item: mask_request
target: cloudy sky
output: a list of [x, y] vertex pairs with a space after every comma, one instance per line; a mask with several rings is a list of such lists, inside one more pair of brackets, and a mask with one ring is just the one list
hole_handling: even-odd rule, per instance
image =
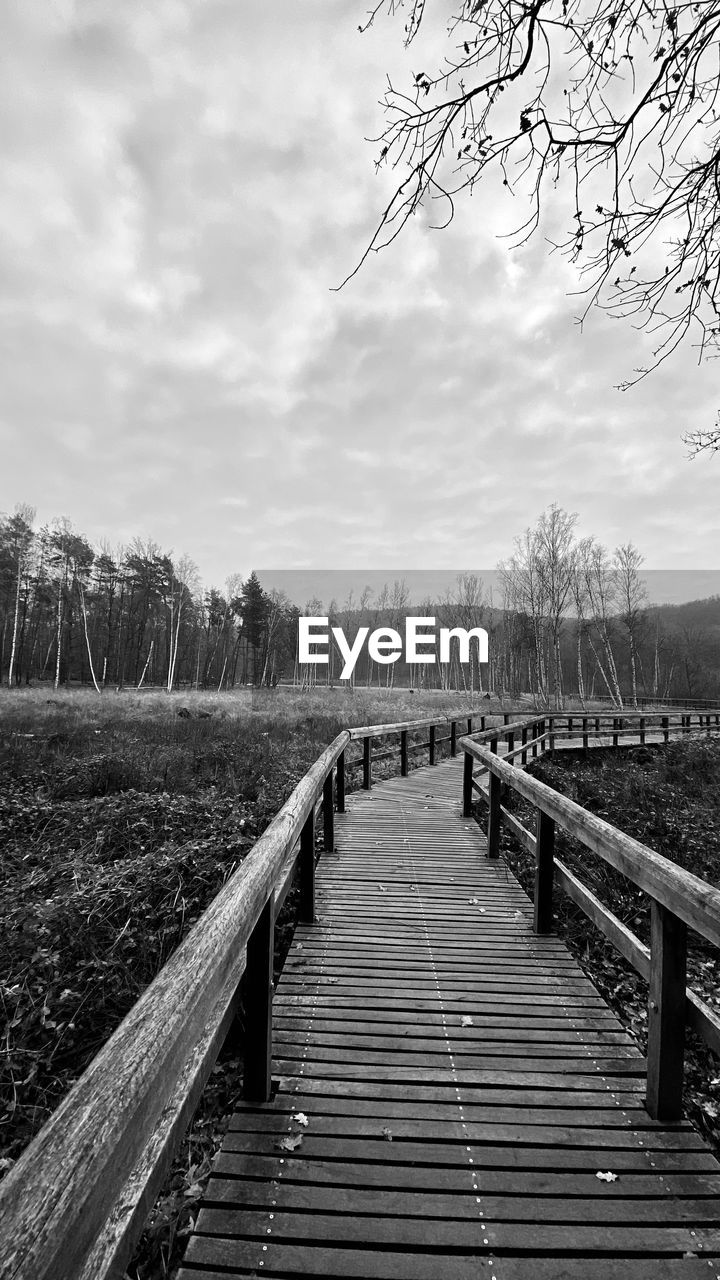
[[[613, 546], [633, 539], [652, 568], [717, 567], [720, 460], [687, 460], [682, 431], [713, 425], [718, 407], [717, 364], [700, 367], [689, 345], [632, 392], [613, 388], [649, 358], [646, 337], [596, 311], [580, 333], [575, 274], [540, 238], [514, 254], [495, 236], [518, 220], [494, 191], [461, 204], [452, 227], [438, 234], [420, 217], [339, 293], [333, 290], [361, 256], [390, 188], [365, 137], [379, 134], [386, 71], [403, 83], [426, 51], [402, 52], [402, 19], [380, 21], [361, 37], [366, 0], [278, 0], [262, 7], [217, 0], [7, 0], [0, 60], [1, 234], [0, 511], [23, 501], [36, 506], [40, 523], [64, 513], [86, 537], [120, 545], [137, 535], [194, 558], [207, 585], [254, 568], [359, 567], [426, 569], [493, 565], [551, 501], [580, 514], [579, 530]], [[550, 210], [556, 228], [568, 230], [571, 211]]]

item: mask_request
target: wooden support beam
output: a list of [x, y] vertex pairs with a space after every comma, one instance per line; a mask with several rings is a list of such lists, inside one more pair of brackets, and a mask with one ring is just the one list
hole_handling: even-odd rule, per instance
[[271, 894], [248, 940], [246, 966], [244, 978], [245, 1043], [244, 1064], [244, 1097], [249, 1100], [261, 1102], [269, 1101], [271, 1093], [272, 1036], [272, 993], [274, 938], [274, 902]]
[[686, 1002], [687, 926], [670, 911], [652, 899], [651, 904], [651, 959], [648, 1022], [648, 1063], [646, 1108], [653, 1119], [665, 1121], [679, 1120], [682, 1115], [682, 1099]]
[[435, 763], [436, 729], [436, 725], [431, 725], [429, 729], [429, 740], [428, 744], [429, 750], [429, 765], [434, 765]]
[[345, 755], [344, 751], [338, 757], [337, 761], [336, 784], [336, 804], [338, 813], [345, 813]]
[[370, 790], [372, 783], [371, 760], [371, 746], [372, 740], [369, 736], [364, 738], [363, 743], [363, 790]]
[[304, 825], [301, 834], [299, 864], [299, 876], [300, 898], [298, 906], [298, 919], [303, 922], [313, 923], [315, 918], [315, 821], [314, 812], [311, 812]]
[[495, 858], [499, 856], [501, 815], [501, 779], [491, 772], [489, 778], [489, 810], [487, 840], [488, 847], [487, 852], [489, 858]]
[[464, 753], [463, 773], [463, 817], [468, 818], [472, 816], [473, 793], [473, 758], [468, 751]]
[[331, 768], [323, 786], [323, 847], [326, 852], [332, 852], [334, 848], [334, 816], [333, 793], [333, 772]]
[[534, 899], [534, 929], [537, 934], [552, 933], [555, 821], [538, 808], [536, 823], [536, 861]]
[[457, 756], [457, 747], [456, 743], [457, 737], [457, 722], [453, 720], [451, 723], [450, 736], [450, 752], [452, 757]]
[[408, 731], [404, 729], [401, 733], [400, 751], [401, 749], [401, 776], [406, 777], [408, 773]]

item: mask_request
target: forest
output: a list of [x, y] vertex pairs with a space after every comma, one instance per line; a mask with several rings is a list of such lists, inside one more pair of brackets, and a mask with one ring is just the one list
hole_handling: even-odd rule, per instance
[[408, 614], [432, 615], [440, 627], [484, 627], [489, 633], [489, 664], [461, 664], [454, 648], [447, 664], [380, 665], [363, 653], [352, 676], [355, 686], [453, 689], [513, 697], [528, 695], [547, 705], [562, 706], [565, 698], [608, 699], [614, 706], [637, 705], [639, 699], [714, 700], [720, 696], [720, 596], [675, 606], [653, 604], [642, 577], [642, 553], [630, 543], [610, 551], [594, 538], [575, 537], [576, 517], [553, 505], [515, 541], [512, 555], [498, 565], [502, 593], [495, 599], [477, 575], [463, 572], [441, 600], [414, 600], [403, 578], [344, 602], [309, 600], [301, 607], [276, 590], [266, 591], [257, 573], [230, 576], [223, 590], [203, 587], [193, 560], [164, 550], [152, 540], [135, 539], [126, 547], [94, 546], [63, 517], [35, 530], [33, 509], [19, 504], [12, 515], [0, 517], [0, 675], [9, 688], [44, 681], [54, 686], [223, 690], [290, 683], [302, 687], [338, 683], [343, 659], [332, 645], [327, 666], [299, 665], [297, 645], [299, 614], [327, 616], [351, 641], [360, 626], [401, 628]]

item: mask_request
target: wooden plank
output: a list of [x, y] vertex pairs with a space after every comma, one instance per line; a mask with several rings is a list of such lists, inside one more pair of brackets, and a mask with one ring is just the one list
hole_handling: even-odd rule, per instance
[[[622, 1199], [595, 1194], [593, 1187], [590, 1197], [545, 1195], [528, 1198], [509, 1193], [499, 1196], [486, 1193], [482, 1199], [482, 1215], [497, 1222], [522, 1220], [526, 1222], [627, 1224], [629, 1215], [637, 1226], [658, 1222], [664, 1225], [690, 1224], [695, 1227], [720, 1223], [720, 1201], [715, 1197], [674, 1199], [670, 1202], [659, 1197], [636, 1200], [630, 1212]], [[422, 1197], [414, 1190], [404, 1191], [388, 1188], [341, 1188], [335, 1185], [331, 1203], [333, 1213], [438, 1218], [446, 1220], [478, 1220], [477, 1197], [466, 1174], [464, 1187], [451, 1193], [428, 1188]], [[243, 1209], [266, 1205], [267, 1190], [256, 1181], [214, 1176], [207, 1196], [218, 1208], [207, 1211], [201, 1227], [206, 1231], [223, 1230], [223, 1222], [228, 1206]], [[285, 1175], [274, 1188], [275, 1208], [279, 1211], [321, 1213], [328, 1208], [327, 1185], [306, 1182], [290, 1183]]]
[[[213, 1177], [254, 1179], [260, 1184], [277, 1179], [281, 1167], [285, 1184], [343, 1187], [373, 1187], [436, 1192], [445, 1191], [466, 1192], [468, 1183], [467, 1168], [454, 1164], [410, 1164], [293, 1158], [288, 1156], [280, 1166], [278, 1154], [265, 1155], [254, 1152], [233, 1152], [225, 1150], [218, 1155]], [[600, 1182], [594, 1173], [575, 1168], [571, 1171], [518, 1168], [517, 1161], [505, 1167], [478, 1167], [475, 1176], [481, 1193], [507, 1197], [554, 1195], [568, 1199], [580, 1196], [600, 1196], [602, 1200], [663, 1199], [667, 1197], [717, 1197], [720, 1192], [720, 1174], [700, 1171], [665, 1172], [660, 1179], [656, 1171], [634, 1172], [625, 1168], [615, 1182]]]
[[516, 1259], [504, 1255], [500, 1264], [492, 1257], [435, 1251], [426, 1256], [378, 1249], [360, 1249], [316, 1247], [271, 1240], [260, 1253], [255, 1246], [238, 1243], [224, 1255], [231, 1269], [216, 1270], [203, 1264], [202, 1271], [196, 1270], [191, 1257], [186, 1261], [177, 1279], [229, 1280], [229, 1276], [257, 1276], [258, 1257], [262, 1263], [262, 1274], [272, 1280], [284, 1280], [289, 1276], [314, 1276], [348, 1280], [493, 1280], [582, 1280], [706, 1280], [714, 1276], [705, 1257], [634, 1259], [608, 1257], [601, 1259], [563, 1257], [561, 1271], [555, 1258]]
[[[574, 1224], [571, 1232], [562, 1225], [532, 1222], [508, 1223], [433, 1219], [429, 1223], [415, 1218], [388, 1216], [373, 1217], [326, 1213], [307, 1214], [275, 1210], [271, 1230], [273, 1236], [294, 1241], [326, 1242], [338, 1245], [357, 1244], [427, 1250], [430, 1238], [434, 1249], [479, 1250], [485, 1242], [494, 1250], [510, 1250], [527, 1254], [550, 1250], [559, 1255], [586, 1251], [595, 1253], [672, 1254], [694, 1251], [701, 1245], [709, 1251], [720, 1248], [720, 1229], [714, 1226], [707, 1227], [619, 1225]], [[191, 1258], [206, 1265], [221, 1265], [233, 1256], [222, 1236], [265, 1241], [269, 1233], [267, 1212], [250, 1209], [226, 1210], [202, 1207], [188, 1253]]]

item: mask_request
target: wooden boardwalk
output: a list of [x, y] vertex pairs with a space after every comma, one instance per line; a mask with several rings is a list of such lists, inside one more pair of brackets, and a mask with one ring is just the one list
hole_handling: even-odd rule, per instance
[[690, 1125], [653, 1123], [643, 1106], [645, 1064], [633, 1042], [559, 940], [533, 934], [531, 905], [502, 861], [486, 859], [484, 837], [475, 823], [460, 817], [462, 762], [451, 760], [348, 796], [347, 815], [337, 818], [335, 854], [324, 854], [317, 868], [317, 923], [298, 928], [274, 1000], [276, 1097], [268, 1104], [242, 1104], [233, 1117], [208, 1187], [178, 1280], [226, 1280], [232, 1276], [354, 1277], [358, 1280], [587, 1280], [720, 1275], [720, 1166]]

